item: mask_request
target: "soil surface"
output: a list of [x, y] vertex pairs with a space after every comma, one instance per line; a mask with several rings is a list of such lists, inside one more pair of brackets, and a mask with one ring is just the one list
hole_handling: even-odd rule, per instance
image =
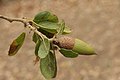
[[[72, 34], [68, 36], [71, 36], [86, 41], [94, 47], [98, 55], [94, 56], [83, 56], [83, 55], [73, 59], [69, 58], [65, 58], [64, 56], [59, 53], [55, 54], [57, 55], [58, 69], [57, 77], [52, 80], [120, 80], [120, 0], [0, 0], [0, 15], [6, 15], [6, 16], [19, 18], [26, 17], [31, 19], [35, 17], [33, 16], [38, 13], [40, 11], [50, 11], [57, 15], [60, 19], [64, 19], [67, 25], [69, 25], [72, 30]], [[32, 31], [29, 35], [29, 30], [24, 28], [22, 23], [12, 23], [12, 24], [4, 20], [0, 19], [0, 80], [45, 80], [43, 76], [41, 74], [39, 68], [39, 63], [36, 65], [34, 65], [33, 61], [35, 58], [34, 54], [34, 50], [35, 44], [31, 41], [32, 39], [31, 40]], [[6, 54], [8, 54], [9, 45], [11, 44], [12, 40], [16, 38], [21, 32], [21, 31], [25, 31], [28, 33], [26, 39], [26, 40], [23, 46], [20, 50], [16, 56], [10, 57]]]

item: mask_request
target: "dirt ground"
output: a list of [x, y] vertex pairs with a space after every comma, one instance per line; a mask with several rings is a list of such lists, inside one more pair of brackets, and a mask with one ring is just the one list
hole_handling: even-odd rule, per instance
[[[72, 30], [72, 34], [68, 36], [70, 36], [75, 37], [85, 41], [92, 45], [95, 49], [97, 54], [99, 55], [95, 56], [80, 56], [76, 58], [72, 59], [65, 58], [65, 57], [58, 53], [57, 52], [58, 70], [57, 76], [54, 80], [120, 80], [120, 0], [0, 0], [0, 14], [12, 17], [23, 18], [21, 17], [33, 18], [36, 13], [47, 10], [52, 12], [57, 15], [60, 19], [64, 19], [67, 25], [69, 25]], [[0, 19], [0, 80], [45, 80], [43, 76], [41, 74], [39, 70], [39, 64], [38, 64], [34, 66], [33, 61], [35, 59], [34, 52], [34, 48], [35, 44], [31, 41], [31, 37], [32, 33], [29, 34], [29, 31], [23, 27], [24, 26], [20, 23], [14, 23], [10, 24], [10, 23], [4, 20]], [[17, 35], [21, 33], [21, 31], [25, 31], [28, 33], [26, 39], [25, 43], [18, 53], [18, 54], [12, 57], [7, 56], [9, 46], [12, 41]]]

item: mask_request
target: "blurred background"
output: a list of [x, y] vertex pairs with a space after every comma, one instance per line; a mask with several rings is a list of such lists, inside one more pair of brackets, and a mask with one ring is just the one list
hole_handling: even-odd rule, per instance
[[[93, 56], [80, 56], [76, 58], [72, 59], [70, 58], [66, 58], [62, 55], [58, 53], [56, 54], [57, 56], [57, 61], [58, 69], [57, 76], [54, 80], [120, 80], [120, 35], [119, 37], [120, 31], [120, 0], [0, 0], [0, 15], [5, 15], [11, 17], [19, 18], [26, 17], [32, 19], [38, 12], [43, 11], [50, 11], [55, 14], [61, 19], [64, 19], [67, 25], [72, 29], [72, 33], [68, 36], [76, 37], [87, 42], [95, 48], [96, 52], [99, 55]], [[0, 19], [0, 80], [45, 80], [44, 78], [41, 74], [39, 68], [39, 63], [36, 65], [34, 65], [33, 61], [35, 58], [34, 54], [34, 50], [35, 44], [31, 41], [32, 39], [31, 37], [32, 33], [29, 34], [29, 30], [24, 28], [22, 23], [12, 23], [12, 24], [4, 20]], [[16, 56], [10, 57], [6, 54], [8, 54], [9, 45], [11, 44], [12, 40], [16, 38], [21, 32], [21, 31], [25, 31], [28, 33], [26, 39], [23, 46], [20, 50]]]

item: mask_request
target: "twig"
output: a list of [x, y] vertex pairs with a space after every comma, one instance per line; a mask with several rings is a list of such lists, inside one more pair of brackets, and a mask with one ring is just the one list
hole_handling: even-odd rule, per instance
[[48, 39], [45, 35], [40, 32], [34, 27], [32, 26], [28, 23], [26, 24], [33, 32], [37, 33], [43, 40], [43, 37]]
[[11, 18], [1, 15], [0, 14], [0, 18], [4, 19], [10, 22], [15, 22], [13, 21], [19, 22], [23, 22], [21, 23], [26, 24], [26, 20], [25, 19], [15, 18]]
[[25, 19], [15, 18], [11, 18], [1, 15], [0, 14], [0, 18], [3, 19], [4, 19], [10, 22], [20, 22], [24, 24], [26, 26], [24, 27], [29, 27], [32, 31], [36, 33], [44, 40], [43, 37], [49, 39], [47, 37], [36, 29], [37, 28], [29, 24], [29, 20]]

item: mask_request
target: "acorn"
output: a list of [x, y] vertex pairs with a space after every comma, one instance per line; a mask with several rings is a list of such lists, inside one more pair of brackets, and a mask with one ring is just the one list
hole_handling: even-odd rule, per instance
[[78, 53], [78, 54], [85, 55], [92, 55], [96, 54], [93, 48], [93, 47], [90, 46], [90, 45], [83, 41], [79, 39], [71, 38], [73, 37], [64, 36], [60, 38], [59, 38], [53, 42], [61, 48], [63, 48], [71, 50]]

